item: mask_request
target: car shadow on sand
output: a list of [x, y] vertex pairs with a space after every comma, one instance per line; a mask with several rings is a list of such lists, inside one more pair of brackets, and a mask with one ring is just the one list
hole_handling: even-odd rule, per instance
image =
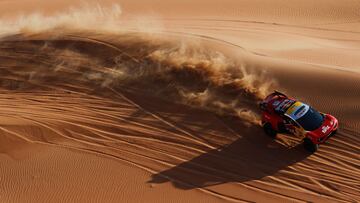
[[276, 142], [264, 133], [260, 126], [254, 125], [249, 125], [238, 119], [227, 117], [221, 117], [220, 120], [229, 128], [240, 136], [237, 140], [227, 145], [217, 149], [211, 150], [207, 152], [173, 167], [153, 175], [151, 180], [147, 183], [157, 184], [171, 182], [175, 187], [186, 190], [234, 182], [244, 182], [254, 180], [258, 180], [276, 173], [281, 170], [307, 158], [310, 154], [304, 150], [301, 144], [291, 148], [282, 145]]
[[[175, 166], [152, 175], [148, 183], [153, 184], [171, 183], [177, 188], [187, 190], [229, 183], [239, 183], [254, 180], [259, 180], [265, 177], [276, 174], [277, 172], [305, 159], [310, 155], [303, 147], [300, 143], [293, 147], [286, 146], [267, 136], [260, 125], [250, 123], [249, 120], [243, 119], [237, 116], [218, 116], [213, 113], [166, 101], [153, 97], [148, 96], [143, 100], [143, 94], [136, 94], [125, 91], [121, 92], [130, 100], [153, 114], [169, 123], [173, 124], [197, 137], [198, 141], [217, 147], [214, 149], [210, 149], [204, 146], [198, 145], [199, 149], [207, 151], [181, 163], [176, 160], [170, 163], [180, 163]], [[198, 152], [183, 153], [180, 149], [175, 156], [184, 157]], [[139, 115], [132, 115], [126, 120], [130, 120]], [[139, 110], [138, 114], [147, 114], [143, 110]]]

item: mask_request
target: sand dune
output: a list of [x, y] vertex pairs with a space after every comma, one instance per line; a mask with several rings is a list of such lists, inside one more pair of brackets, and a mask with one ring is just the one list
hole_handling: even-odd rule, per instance
[[[284, 1], [251, 1], [178, 1], [158, 2], [142, 1], [124, 1], [121, 6], [105, 7], [88, 5], [84, 8], [67, 11], [67, 7], [77, 5], [69, 2], [56, 2], [51, 6], [39, 1], [45, 13], [15, 20], [19, 12], [31, 13], [35, 11], [28, 1], [0, 1], [3, 19], [0, 30], [0, 161], [0, 200], [4, 202], [55, 202], [59, 201], [74, 202], [170, 202], [356, 202], [360, 201], [360, 169], [359, 148], [360, 116], [359, 34], [356, 26], [358, 15], [356, 11], [360, 4], [356, 1], [296, 1], [292, 4]], [[314, 154], [308, 154], [295, 137], [280, 134], [274, 141], [264, 134], [259, 124], [257, 102], [274, 89], [278, 89], [309, 103], [319, 110], [335, 115], [340, 120], [340, 131]], [[23, 9], [20, 4], [30, 5]], [[113, 1], [104, 1], [105, 6]]]

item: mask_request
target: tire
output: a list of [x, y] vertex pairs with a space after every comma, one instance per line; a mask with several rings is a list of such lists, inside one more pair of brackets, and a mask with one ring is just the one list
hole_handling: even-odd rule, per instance
[[338, 129], [336, 129], [336, 130], [332, 132], [332, 136], [338, 133]]
[[270, 136], [271, 138], [275, 138], [277, 134], [277, 133], [278, 132], [273, 129], [271, 124], [270, 123], [266, 123], [263, 127], [264, 130], [266, 134]]
[[283, 133], [290, 133], [288, 131], [283, 123], [278, 123], [278, 132]]
[[303, 142], [303, 143], [305, 150], [306, 150], [311, 153], [315, 153], [317, 150], [319, 146], [319, 145], [312, 142], [311, 139], [307, 138], [305, 138]]

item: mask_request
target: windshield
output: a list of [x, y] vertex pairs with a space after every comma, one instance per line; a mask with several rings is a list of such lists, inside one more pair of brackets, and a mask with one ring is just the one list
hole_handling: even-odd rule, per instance
[[322, 114], [310, 107], [308, 111], [303, 116], [296, 120], [304, 129], [308, 131], [312, 131], [318, 128], [322, 125], [324, 118]]

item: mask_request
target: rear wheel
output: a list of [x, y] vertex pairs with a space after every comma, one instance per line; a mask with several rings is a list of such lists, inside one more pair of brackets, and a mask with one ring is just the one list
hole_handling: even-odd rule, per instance
[[277, 134], [277, 133], [278, 132], [273, 129], [271, 124], [270, 123], [266, 123], [263, 127], [266, 134], [273, 138], [275, 138]]
[[285, 123], [280, 122], [279, 124], [278, 122], [278, 131], [281, 133], [289, 133], [284, 124]]
[[303, 144], [305, 149], [311, 153], [315, 153], [317, 150], [319, 146], [319, 145], [312, 142], [311, 139], [307, 138], [305, 138]]

